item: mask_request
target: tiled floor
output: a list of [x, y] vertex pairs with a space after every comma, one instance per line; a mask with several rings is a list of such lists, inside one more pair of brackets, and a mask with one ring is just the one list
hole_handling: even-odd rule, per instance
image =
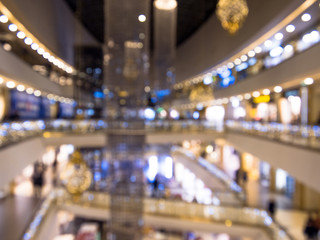
[[16, 240], [21, 239], [24, 232], [27, 228], [34, 215], [36, 210], [40, 204], [41, 200], [32, 197], [14, 196], [9, 196], [0, 201], [0, 236], [1, 240]]

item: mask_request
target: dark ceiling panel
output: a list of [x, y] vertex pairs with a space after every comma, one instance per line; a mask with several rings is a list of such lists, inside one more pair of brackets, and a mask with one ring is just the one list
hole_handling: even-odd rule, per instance
[[[211, 15], [215, 10], [217, 0], [179, 0], [178, 3], [177, 35], [177, 45], [181, 44], [197, 30]], [[94, 35], [98, 41], [103, 42], [104, 34], [104, 27], [103, 4], [104, 0], [65, 0], [70, 7], [80, 19], [85, 27]], [[152, 31], [152, 25], [151, 27], [151, 33]], [[153, 39], [152, 37], [149, 39]]]
[[195, 32], [211, 15], [215, 10], [217, 0], [182, 0], [178, 2], [178, 8], [177, 31], [177, 46], [183, 42]]

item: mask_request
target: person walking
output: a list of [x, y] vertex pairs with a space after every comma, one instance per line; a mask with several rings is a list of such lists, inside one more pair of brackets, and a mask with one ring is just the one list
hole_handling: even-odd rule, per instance
[[268, 203], [268, 211], [271, 217], [274, 219], [276, 208], [276, 203], [274, 199], [272, 198], [271, 198]]
[[304, 231], [305, 236], [306, 234], [306, 239], [309, 240], [317, 240], [318, 229], [317, 228], [315, 219], [313, 214], [309, 214], [309, 216], [306, 223]]
[[37, 163], [36, 163], [34, 167], [34, 172], [32, 176], [32, 180], [34, 189], [34, 193], [35, 197], [40, 198], [41, 198], [42, 194], [42, 189], [44, 182], [44, 168], [41, 164]]

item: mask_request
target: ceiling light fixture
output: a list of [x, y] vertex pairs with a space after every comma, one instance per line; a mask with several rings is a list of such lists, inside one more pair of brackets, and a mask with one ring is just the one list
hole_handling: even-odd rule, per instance
[[146, 20], [146, 16], [142, 14], [138, 16], [138, 20], [141, 22], [145, 22]]
[[280, 93], [282, 91], [282, 87], [280, 86], [276, 86], [275, 85], [274, 90], [276, 93]]
[[314, 80], [313, 78], [305, 78], [303, 82], [305, 85], [309, 85], [313, 84]]
[[5, 23], [9, 22], [8, 21], [8, 20], [7, 16], [3, 15], [1, 15], [0, 18], [0, 22]]
[[28, 37], [24, 39], [25, 44], [27, 45], [31, 45], [32, 43], [32, 39]]
[[279, 32], [280, 33], [276, 33], [274, 37], [275, 39], [279, 41], [283, 39], [283, 34]]
[[254, 57], [255, 55], [255, 51], [252, 50], [248, 52], [248, 56], [250, 57]]
[[289, 33], [291, 33], [295, 31], [295, 26], [291, 24], [286, 27], [286, 31]]
[[258, 46], [257, 47], [256, 46], [254, 50], [256, 54], [258, 54], [262, 52], [262, 48]]
[[247, 61], [248, 57], [246, 55], [242, 55], [241, 58], [241, 59], [243, 62]]
[[24, 39], [25, 37], [25, 33], [21, 31], [17, 32], [17, 37], [20, 39]]
[[25, 87], [22, 85], [18, 85], [17, 88], [17, 90], [21, 92], [25, 90]]
[[303, 22], [307, 22], [311, 20], [311, 15], [307, 13], [303, 14], [301, 17], [301, 19]]
[[34, 51], [35, 50], [39, 49], [39, 45], [35, 43], [32, 43], [31, 47]]
[[10, 81], [6, 83], [6, 85], [7, 87], [12, 89], [13, 88], [17, 85], [12, 81]]
[[264, 89], [263, 92], [264, 95], [269, 95], [270, 94], [270, 90], [268, 89]]
[[14, 24], [10, 24], [8, 27], [8, 29], [12, 32], [13, 32], [17, 31], [18, 27]]
[[216, 14], [218, 18], [221, 22], [223, 28], [226, 30], [231, 34], [235, 34], [243, 24], [249, 12], [248, 6], [246, 1], [244, 0], [219, 0], [217, 7]]
[[252, 94], [253, 98], [254, 96], [255, 98], [260, 96], [260, 92], [258, 91], [254, 91]]
[[172, 10], [176, 8], [177, 6], [177, 1], [175, 0], [157, 0], [154, 2], [154, 6], [160, 10]]

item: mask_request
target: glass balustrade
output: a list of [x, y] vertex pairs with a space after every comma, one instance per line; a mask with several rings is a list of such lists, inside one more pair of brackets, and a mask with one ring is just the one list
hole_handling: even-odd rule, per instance
[[[289, 240], [293, 239], [284, 229], [272, 220], [265, 210], [256, 208], [251, 208], [227, 207], [208, 205], [203, 205], [195, 203], [189, 203], [181, 201], [173, 200], [158, 199], [144, 198], [144, 214], [156, 216], [166, 216], [166, 217], [203, 220], [228, 225], [238, 225], [258, 227], [265, 229], [271, 239], [280, 240]], [[45, 218], [48, 212], [54, 204], [61, 205], [75, 205], [86, 206], [86, 208], [110, 208], [110, 195], [103, 192], [86, 192], [74, 202], [74, 198], [63, 189], [56, 189], [50, 194], [40, 207], [24, 236], [24, 240], [34, 239], [33, 238], [41, 227], [41, 223], [45, 221]]]
[[[222, 130], [218, 129], [216, 125], [208, 121], [182, 120], [160, 120], [156, 121], [145, 121], [145, 129], [148, 133], [167, 132], [178, 133], [201, 132], [204, 134], [221, 133], [222, 134], [227, 131], [240, 133], [248, 135], [257, 136], [274, 140], [285, 143], [316, 149], [320, 149], [320, 126], [302, 125], [295, 125], [276, 123], [267, 123], [252, 121], [242, 121], [228, 120], [224, 122], [224, 126]], [[46, 120], [2, 122], [0, 125], [0, 146], [5, 146], [9, 144], [15, 143], [27, 138], [35, 136], [39, 136], [45, 132], [57, 132], [77, 134], [94, 133], [102, 131], [110, 131], [114, 129], [115, 123], [121, 129], [128, 130], [128, 126], [133, 124], [124, 121], [122, 122], [110, 123], [103, 120], [71, 120], [58, 119], [54, 120]]]

